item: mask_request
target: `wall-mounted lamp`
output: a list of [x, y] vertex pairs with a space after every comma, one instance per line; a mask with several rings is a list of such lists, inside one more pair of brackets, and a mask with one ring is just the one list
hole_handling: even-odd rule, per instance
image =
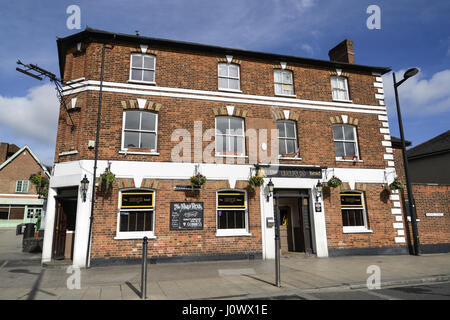
[[269, 183], [267, 185], [268, 191], [267, 198], [267, 202], [268, 202], [270, 198], [273, 194], [274, 189], [274, 185], [271, 179], [270, 179]]
[[315, 185], [316, 197], [316, 201], [318, 202], [320, 197], [322, 196], [323, 185], [322, 184], [319, 179], [316, 186]]
[[83, 179], [82, 179], [80, 183], [83, 199], [82, 201], [85, 202], [86, 200], [86, 195], [88, 188], [89, 184], [89, 180], [87, 179], [86, 174]]

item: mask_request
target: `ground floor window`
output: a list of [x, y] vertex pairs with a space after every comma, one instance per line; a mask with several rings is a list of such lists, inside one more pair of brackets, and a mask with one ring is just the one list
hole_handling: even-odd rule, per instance
[[340, 195], [342, 218], [342, 220], [344, 231], [350, 232], [354, 231], [355, 232], [359, 231], [368, 230], [368, 224], [364, 201], [364, 196], [362, 192], [342, 192]]
[[217, 193], [217, 226], [218, 234], [228, 235], [228, 232], [231, 236], [234, 232], [240, 233], [244, 233], [248, 232], [248, 222], [246, 193], [241, 191], [221, 191]]
[[0, 205], [0, 220], [20, 220], [24, 219], [25, 207], [26, 206], [8, 205]]
[[118, 235], [140, 238], [144, 236], [153, 236], [154, 228], [154, 200], [155, 192], [152, 190], [134, 189], [136, 190], [125, 190], [120, 192], [119, 199], [120, 203], [119, 207], [118, 228]]

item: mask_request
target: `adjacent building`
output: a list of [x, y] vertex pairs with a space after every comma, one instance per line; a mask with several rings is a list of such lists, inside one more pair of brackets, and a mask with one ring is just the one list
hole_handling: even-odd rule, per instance
[[[354, 254], [407, 254], [403, 216], [398, 192], [385, 196], [385, 188], [396, 176], [394, 158], [385, 103], [382, 77], [390, 68], [355, 64], [353, 42], [347, 39], [329, 51], [329, 61], [115, 33], [87, 28], [82, 32], [57, 40], [61, 78], [65, 80], [64, 93], [68, 108], [60, 108], [53, 174], [51, 178], [43, 253], [43, 262], [70, 257], [75, 266], [128, 262], [141, 258], [143, 236], [149, 239], [149, 257], [157, 261], [252, 258], [273, 259], [275, 254], [273, 222], [277, 212], [281, 214], [286, 251], [314, 254], [320, 257]], [[100, 176], [107, 169], [116, 176], [109, 190], [103, 191]], [[199, 188], [191, 187], [190, 177], [202, 174], [207, 182]], [[249, 178], [256, 175], [263, 177], [263, 185], [248, 188]], [[95, 145], [99, 100], [101, 104], [99, 143]], [[326, 187], [332, 177], [338, 177], [342, 183], [336, 187]], [[86, 194], [79, 185], [85, 176], [90, 182]], [[96, 147], [98, 151], [97, 177], [93, 179]], [[67, 234], [75, 240], [67, 247]], [[104, 52], [104, 66], [102, 74], [102, 52]], [[96, 187], [94, 204], [91, 198]]]
[[37, 219], [43, 212], [44, 199], [38, 196], [35, 186], [29, 181], [30, 175], [39, 173], [44, 174], [50, 177], [50, 174], [45, 166], [37, 157], [28, 146], [20, 148], [15, 145], [2, 142], [0, 145], [0, 227], [15, 227], [19, 224], [28, 222], [35, 223]]
[[[406, 151], [408, 161], [409, 175], [412, 187], [416, 210], [418, 231], [420, 244], [420, 249], [422, 253], [431, 253], [450, 252], [450, 218], [449, 214], [450, 202], [450, 171], [449, 167], [450, 159], [450, 131], [446, 131], [440, 135], [411, 148]], [[411, 253], [413, 243], [412, 239], [411, 218], [409, 212], [409, 207], [407, 191], [405, 188], [400, 194], [405, 216], [406, 239]], [[405, 175], [401, 143], [400, 139], [392, 137], [392, 141], [394, 149], [394, 155], [396, 167], [396, 171], [400, 180], [405, 181]], [[405, 146], [409, 146], [412, 144], [408, 141]]]

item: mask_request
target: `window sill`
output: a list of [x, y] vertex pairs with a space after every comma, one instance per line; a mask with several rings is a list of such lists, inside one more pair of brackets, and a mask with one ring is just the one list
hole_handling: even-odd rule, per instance
[[242, 229], [225, 229], [223, 230], [217, 230], [216, 233], [216, 237], [220, 237], [237, 236], [252, 236], [252, 234]]
[[337, 99], [333, 98], [332, 100], [336, 102], [351, 103], [353, 103], [353, 101], [351, 100]]
[[299, 157], [280, 157], [279, 155], [278, 159], [281, 160], [293, 160], [300, 161], [303, 159]]
[[275, 93], [275, 96], [286, 97], [296, 98], [298, 97], [294, 94], [290, 95], [292, 94], [279, 94]]
[[350, 233], [373, 233], [373, 231], [369, 229], [363, 228], [365, 227], [357, 228], [348, 228], [344, 227], [343, 229], [343, 233], [349, 234]]
[[232, 92], [242, 93], [242, 91], [237, 89], [230, 89], [222, 88], [218, 88], [219, 91], [223, 91]]
[[215, 154], [215, 157], [230, 158], [248, 158], [248, 156], [240, 155], [227, 155]]
[[134, 240], [138, 239], [141, 240], [145, 237], [147, 237], [149, 239], [156, 239], [156, 237], [153, 232], [130, 232], [130, 235], [124, 232], [117, 234], [114, 238], [114, 240]]
[[131, 151], [125, 150], [121, 150], [120, 149], [119, 154], [125, 154], [123, 155], [131, 154], [148, 155], [154, 156], [158, 156], [161, 154], [157, 152], [143, 152]]
[[131, 83], [142, 84], [156, 86], [156, 82], [152, 81], [153, 82], [147, 81], [145, 81], [135, 80], [130, 79], [126, 82]]
[[57, 155], [59, 156], [63, 156], [77, 154], [78, 152], [78, 150], [72, 150], [70, 151], [62, 152]]
[[362, 163], [365, 161], [361, 160], [349, 160], [336, 157], [335, 160], [335, 161], [340, 162], [351, 162]]

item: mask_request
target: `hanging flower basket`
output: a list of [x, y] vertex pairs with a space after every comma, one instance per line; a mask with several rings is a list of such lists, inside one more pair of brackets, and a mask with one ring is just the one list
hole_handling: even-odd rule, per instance
[[329, 187], [336, 188], [342, 185], [342, 181], [338, 178], [334, 176], [327, 182], [327, 186]]
[[29, 180], [35, 185], [37, 192], [38, 195], [43, 197], [46, 198], [48, 194], [49, 181], [48, 177], [44, 174], [40, 174], [42, 173], [40, 172], [36, 174], [31, 174]]
[[389, 189], [392, 190], [400, 190], [404, 188], [404, 184], [398, 179], [397, 178], [390, 184], [389, 185]]
[[107, 192], [111, 190], [112, 188], [113, 183], [115, 180], [115, 175], [108, 169], [110, 168], [105, 168], [105, 172], [100, 175], [99, 187], [99, 191]]
[[264, 178], [260, 176], [257, 175], [255, 176], [250, 177], [248, 181], [248, 185], [252, 186], [253, 187], [259, 187], [263, 185], [264, 183]]
[[206, 178], [205, 176], [199, 173], [197, 173], [197, 174], [191, 177], [190, 180], [191, 184], [195, 187], [199, 187], [205, 184], [207, 179]]

